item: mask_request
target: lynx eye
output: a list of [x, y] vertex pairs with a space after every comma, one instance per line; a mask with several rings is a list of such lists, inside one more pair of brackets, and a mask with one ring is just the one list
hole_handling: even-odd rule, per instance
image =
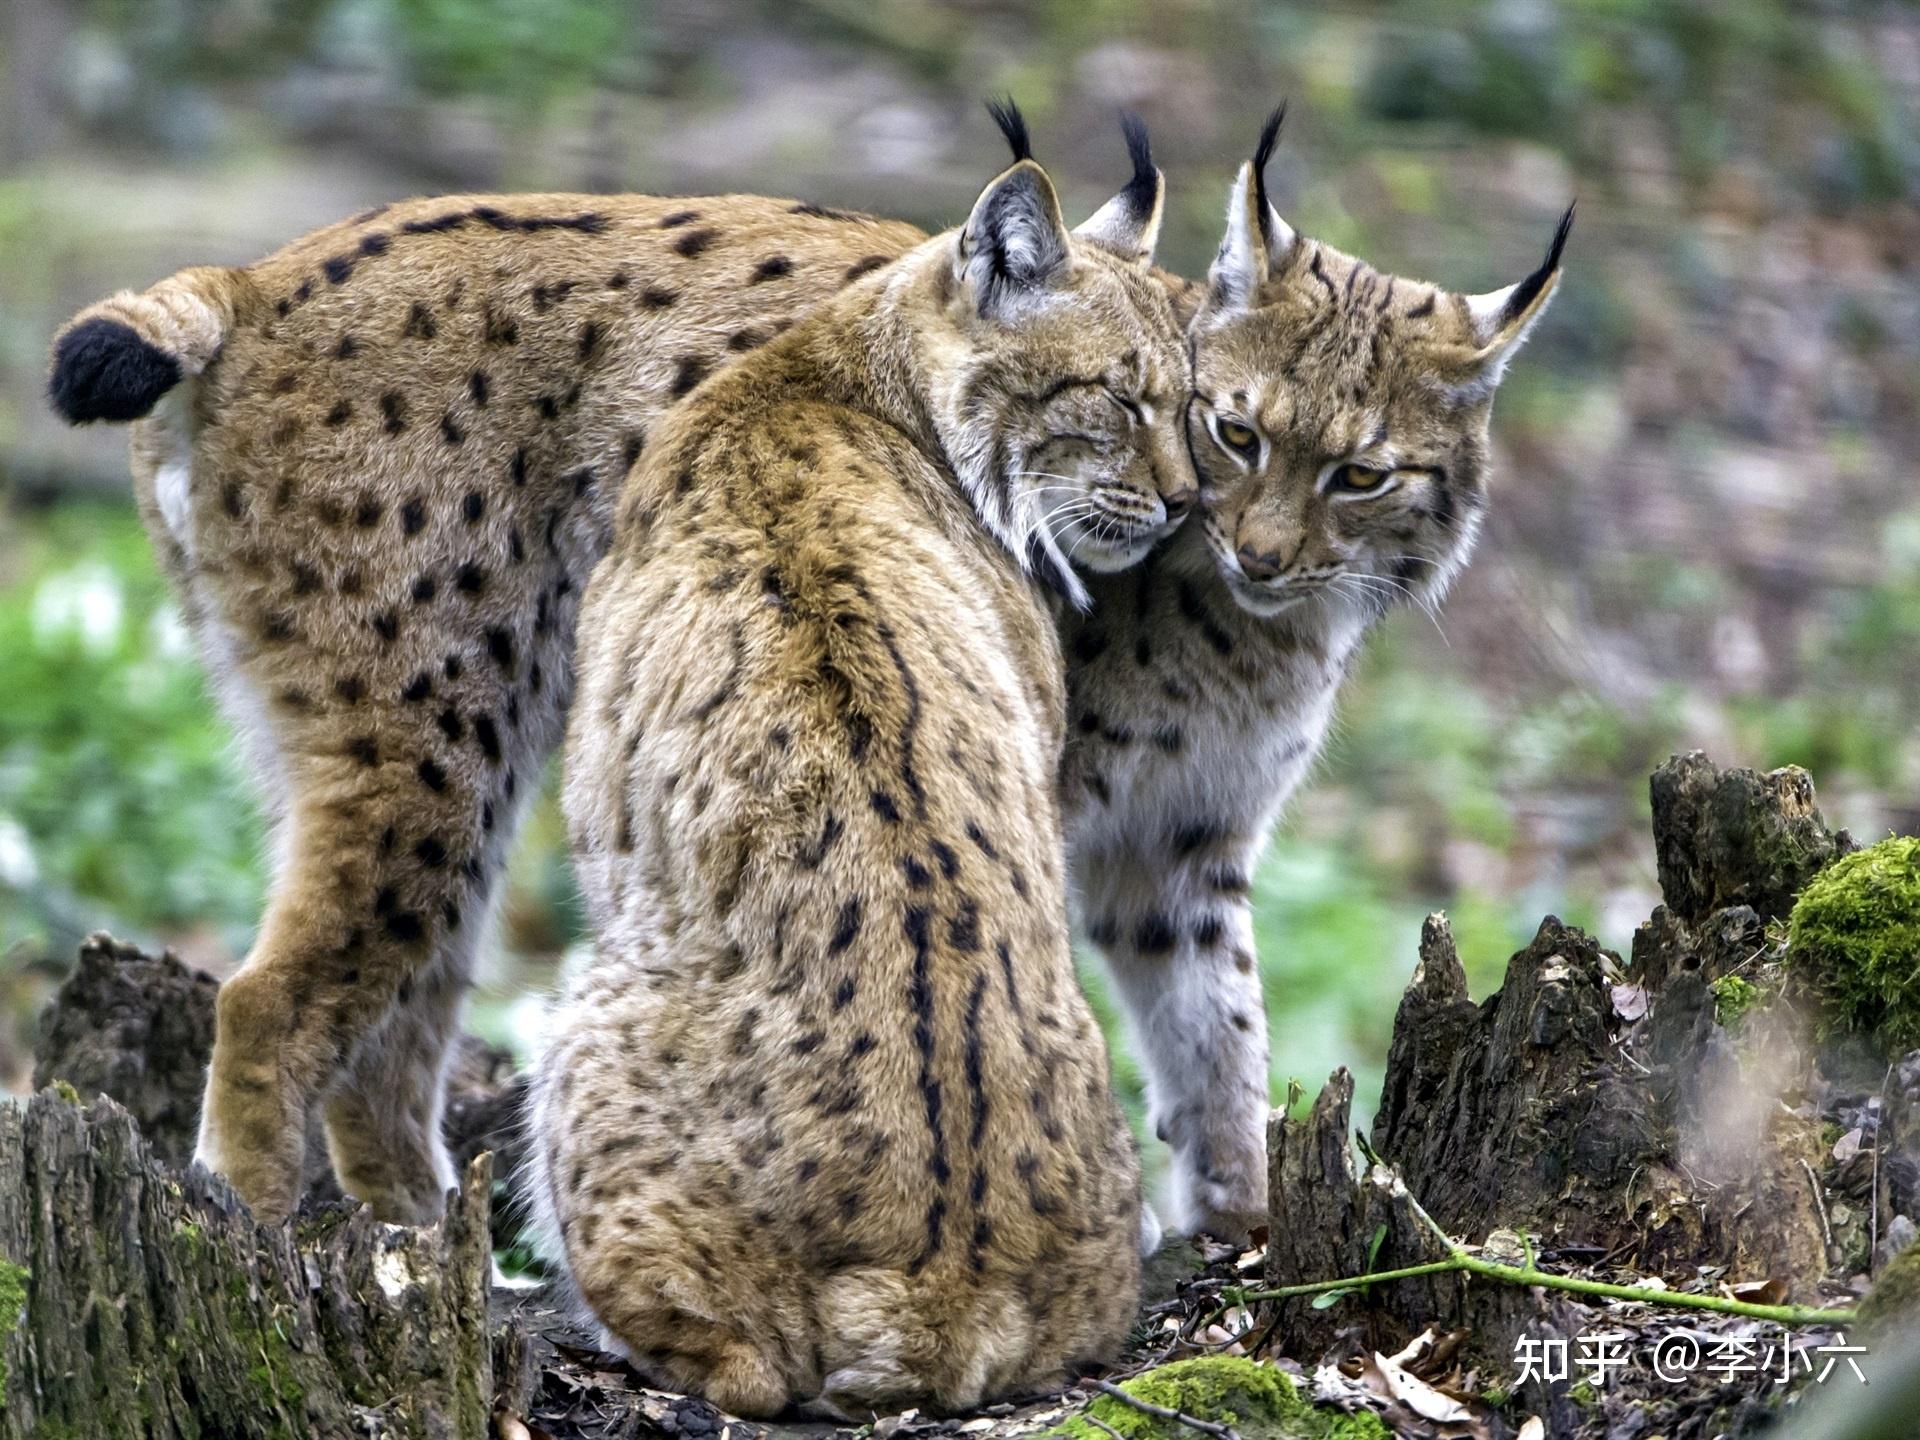
[[1370, 468], [1349, 463], [1336, 467], [1328, 478], [1325, 493], [1352, 496], [1370, 495], [1380, 490], [1392, 478], [1393, 472]]
[[1237, 421], [1222, 419], [1217, 424], [1216, 435], [1224, 447], [1249, 459], [1256, 457], [1259, 449], [1259, 437], [1251, 428]]
[[1142, 422], [1143, 416], [1140, 406], [1137, 402], [1109, 388], [1104, 388], [1104, 393], [1107, 399], [1128, 416], [1131, 421], [1137, 424]]

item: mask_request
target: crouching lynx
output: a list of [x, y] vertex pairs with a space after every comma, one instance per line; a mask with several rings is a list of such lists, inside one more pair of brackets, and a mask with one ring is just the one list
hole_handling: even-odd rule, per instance
[[771, 1415], [799, 1398], [841, 1415], [918, 1403], [953, 1409], [1041, 1385], [1118, 1344], [1134, 1313], [1142, 1207], [1133, 1138], [1110, 1090], [1105, 1044], [1071, 966], [1056, 780], [1065, 702], [1056, 630], [1030, 570], [1070, 591], [1080, 584], [1058, 559], [1078, 505], [1047, 501], [1049, 484], [1113, 497], [1108, 559], [1144, 553], [1186, 494], [1186, 349], [1166, 295], [1144, 264], [1160, 208], [1152, 175], [1070, 236], [1041, 168], [1025, 157], [986, 188], [964, 228], [932, 239], [703, 386], [660, 425], [621, 496], [613, 545], [583, 603], [565, 796], [576, 865], [596, 932], [594, 960], [572, 979], [530, 1097], [531, 1198], [581, 1297], [646, 1373], [744, 1415]]

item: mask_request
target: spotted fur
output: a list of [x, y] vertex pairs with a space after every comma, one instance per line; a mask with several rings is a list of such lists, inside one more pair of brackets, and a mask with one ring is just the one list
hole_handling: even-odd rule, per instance
[[[1108, 962], [1143, 1052], [1152, 1124], [1173, 1149], [1171, 1221], [1179, 1228], [1238, 1234], [1266, 1217], [1265, 1122], [1270, 1101], [1266, 1024], [1249, 904], [1252, 871], [1282, 808], [1320, 753], [1343, 679], [1368, 629], [1395, 604], [1434, 607], [1470, 555], [1485, 512], [1490, 406], [1500, 374], [1556, 288], [1565, 223], [1541, 269], [1511, 290], [1474, 298], [1388, 274], [1292, 231], [1266, 201], [1259, 175], [1278, 128], [1277, 114], [1233, 192], [1226, 239], [1190, 328], [1197, 372], [1189, 435], [1203, 482], [1201, 509], [1166, 548], [1129, 574], [1091, 578], [1092, 609], [1062, 617], [1072, 709], [1061, 791], [1085, 928]], [[1375, 494], [1332, 494], [1337, 468], [1358, 462], [1385, 476]], [[1254, 438], [1245, 453], [1230, 443], [1238, 425]]]
[[613, 547], [597, 571], [578, 626], [581, 692], [570, 723], [565, 796], [574, 857], [596, 934], [594, 958], [572, 978], [531, 1098], [532, 1202], [580, 1297], [646, 1374], [746, 1415], [770, 1415], [799, 1400], [848, 1418], [912, 1404], [954, 1409], [1042, 1387], [1117, 1346], [1133, 1316], [1142, 1215], [1137, 1158], [1111, 1091], [1102, 1032], [1073, 979], [1056, 783], [1064, 708], [1061, 658], [1039, 578], [1069, 521], [1036, 499], [1054, 484], [1158, 476], [1183, 491], [1186, 350], [1164, 290], [1145, 270], [1146, 239], [1112, 249], [1067, 235], [1043, 172], [1026, 159], [988, 186], [969, 221], [824, 304], [783, 337], [709, 381], [661, 423], [621, 494]]

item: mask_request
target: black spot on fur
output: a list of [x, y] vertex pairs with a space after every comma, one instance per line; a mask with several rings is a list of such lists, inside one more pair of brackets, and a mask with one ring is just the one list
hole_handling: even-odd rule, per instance
[[862, 917], [862, 900], [856, 895], [845, 902], [840, 911], [827, 950], [830, 955], [844, 952], [858, 935]]
[[748, 284], [755, 284], [790, 274], [793, 268], [793, 262], [786, 256], [776, 255], [762, 261], [755, 267]]
[[463, 515], [468, 524], [477, 523], [484, 515], [485, 503], [483, 495], [477, 491], [471, 491], [463, 499]]
[[710, 363], [704, 356], [681, 356], [669, 393], [676, 397], [684, 396], [699, 384], [709, 371]]
[[430, 790], [439, 793], [446, 789], [447, 777], [443, 767], [430, 758], [421, 761], [416, 769], [421, 782]]
[[52, 407], [71, 424], [99, 421], [126, 422], [146, 416], [160, 397], [180, 382], [182, 375], [178, 360], [141, 338], [129, 325], [98, 316], [76, 326], [61, 337], [55, 351], [48, 392]]
[[678, 296], [677, 292], [660, 286], [649, 286], [642, 292], [641, 301], [644, 307], [650, 309], [660, 309], [669, 307], [676, 303]]
[[464, 442], [465, 434], [451, 412], [444, 412], [441, 419], [440, 426], [443, 438], [448, 445], [457, 446]]
[[402, 506], [400, 513], [403, 535], [410, 537], [416, 535], [425, 527], [425, 507], [419, 499], [411, 499]]
[[403, 943], [416, 943], [424, 937], [424, 926], [417, 913], [409, 911], [391, 910], [382, 917], [384, 927], [392, 938]]
[[354, 266], [353, 257], [343, 255], [331, 257], [323, 262], [322, 269], [327, 280], [334, 285], [344, 284], [352, 275]]
[[501, 746], [495, 722], [490, 716], [482, 714], [474, 717], [473, 724], [473, 731], [476, 742], [487, 760], [492, 763], [498, 763], [502, 756]]
[[346, 422], [352, 416], [353, 408], [350, 402], [344, 399], [335, 403], [326, 416], [324, 422], [329, 428], [336, 428]]
[[382, 395], [380, 403], [386, 433], [390, 435], [398, 435], [406, 429], [407, 422], [404, 398], [399, 393], [390, 391]]
[[415, 676], [401, 692], [401, 699], [408, 703], [418, 703], [430, 697], [432, 693], [432, 681], [430, 676], [423, 672]]
[[1177, 931], [1166, 915], [1151, 913], [1141, 919], [1136, 927], [1133, 939], [1134, 947], [1142, 955], [1159, 955], [1171, 952], [1177, 942]]
[[672, 247], [681, 257], [694, 258], [706, 251], [718, 237], [716, 230], [704, 228], [687, 232], [676, 241]]
[[447, 853], [444, 843], [436, 837], [430, 836], [419, 841], [416, 845], [414, 851], [416, 857], [426, 868], [435, 869], [443, 867], [447, 860]]
[[430, 340], [437, 336], [437, 325], [431, 313], [426, 306], [418, 302], [414, 302], [411, 307], [408, 318], [403, 329], [403, 337], [411, 339]]
[[455, 575], [455, 585], [464, 595], [479, 595], [485, 591], [488, 577], [485, 569], [476, 563], [469, 561], [461, 565]]
[[393, 611], [389, 610], [375, 614], [368, 622], [384, 643], [392, 644], [397, 638], [399, 626], [397, 614]]
[[505, 629], [495, 627], [487, 631], [487, 642], [489, 653], [497, 665], [503, 670], [510, 672], [513, 666], [514, 654], [512, 636]]
[[347, 753], [361, 765], [371, 768], [381, 763], [376, 738], [368, 734], [351, 738], [347, 744]]
[[443, 709], [437, 718], [438, 727], [449, 740], [457, 743], [464, 737], [465, 727], [457, 709], [450, 707]]
[[885, 791], [875, 790], [870, 795], [870, 804], [875, 813], [888, 824], [899, 824], [900, 815], [897, 805], [892, 795]]

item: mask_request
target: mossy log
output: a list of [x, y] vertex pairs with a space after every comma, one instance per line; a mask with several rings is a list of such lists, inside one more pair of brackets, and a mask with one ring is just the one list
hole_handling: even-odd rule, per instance
[[441, 1223], [415, 1230], [380, 1225], [362, 1208], [336, 1207], [279, 1228], [260, 1228], [222, 1180], [198, 1170], [180, 1173], [153, 1155], [126, 1109], [104, 1098], [83, 1109], [55, 1088], [0, 1117], [0, 1440], [202, 1440], [206, 1436], [358, 1436], [440, 1440], [486, 1435], [493, 1392], [488, 1327], [490, 1163], [471, 1164]]

